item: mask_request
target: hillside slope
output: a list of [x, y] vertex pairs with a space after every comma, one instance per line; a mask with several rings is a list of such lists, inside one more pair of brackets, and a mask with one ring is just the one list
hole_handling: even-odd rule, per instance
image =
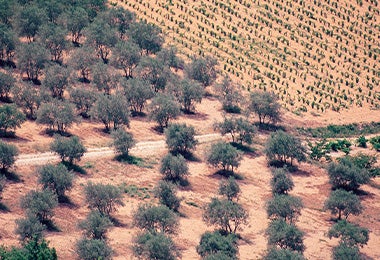
[[323, 112], [329, 109], [339, 112], [342, 108], [357, 107], [378, 108], [380, 104], [380, 91], [379, 87], [380, 75], [380, 25], [379, 20], [380, 8], [377, 0], [366, 1], [300, 0], [293, 1], [247, 0], [205, 0], [201, 1], [183, 0], [158, 0], [154, 1], [132, 0], [112, 2], [135, 12], [139, 18], [159, 25], [166, 35], [166, 43], [176, 45], [182, 54], [190, 58], [194, 55], [211, 55], [218, 58], [220, 70], [240, 82], [242, 89], [248, 90], [259, 89], [270, 90], [278, 93], [286, 108], [292, 111], [311, 111]]

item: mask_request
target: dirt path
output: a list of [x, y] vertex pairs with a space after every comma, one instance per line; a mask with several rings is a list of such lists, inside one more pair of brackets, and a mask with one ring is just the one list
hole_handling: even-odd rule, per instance
[[[42, 165], [48, 163], [59, 161], [59, 157], [55, 153], [49, 152], [44, 153], [22, 154], [17, 157], [15, 164], [16, 166], [27, 165]], [[158, 140], [160, 141], [155, 141], [139, 142], [131, 149], [131, 153], [135, 155], [145, 155], [151, 151], [166, 149], [166, 144], [164, 140]], [[84, 154], [83, 159], [105, 157], [112, 156], [115, 154], [112, 147], [102, 147], [100, 148], [88, 148], [86, 153]], [[220, 134], [214, 133], [212, 134], [207, 134], [203, 135], [195, 136], [195, 139], [200, 143], [204, 143], [216, 141], [221, 139], [222, 137]]]

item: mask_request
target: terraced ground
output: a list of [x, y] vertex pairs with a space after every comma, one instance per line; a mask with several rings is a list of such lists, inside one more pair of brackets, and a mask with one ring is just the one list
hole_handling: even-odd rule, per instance
[[204, 0], [200, 1], [184, 0], [154, 1], [134, 0], [110, 2], [112, 4], [121, 5], [137, 14], [138, 18], [147, 20], [160, 26], [166, 35], [166, 44], [175, 44], [183, 55], [190, 58], [194, 55], [210, 55], [218, 58], [220, 71], [229, 75], [239, 81], [243, 90], [261, 89], [274, 91], [278, 94], [287, 109], [300, 113], [306, 111], [323, 112], [327, 110], [339, 111], [344, 108], [355, 107], [380, 108], [380, 91], [379, 87], [380, 75], [380, 7], [378, 1], [316, 0], [275, 1], [267, 0]]

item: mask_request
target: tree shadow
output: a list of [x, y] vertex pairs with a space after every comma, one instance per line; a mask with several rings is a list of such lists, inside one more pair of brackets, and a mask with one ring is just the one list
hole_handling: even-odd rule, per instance
[[133, 165], [135, 165], [139, 167], [146, 168], [152, 168], [152, 165], [149, 164], [149, 161], [148, 163], [142, 158], [130, 155], [118, 155], [114, 157], [115, 160], [119, 162], [128, 164]]
[[5, 138], [16, 138], [16, 135], [14, 131], [5, 131], [1, 130], [0, 133], [0, 137]]
[[245, 179], [241, 175], [229, 170], [219, 170], [213, 174], [214, 176], [218, 175], [219, 176], [225, 177], [226, 178], [233, 177], [237, 180], [241, 180]]
[[72, 209], [78, 208], [76, 207], [78, 206], [74, 203], [72, 201], [67, 195], [63, 195], [58, 197], [58, 201], [61, 205], [62, 206]]
[[19, 175], [12, 171], [2, 170], [1, 173], [2, 174], [5, 176], [8, 181], [11, 181], [17, 183], [23, 182], [22, 181]]
[[375, 260], [375, 258], [371, 257], [364, 253], [360, 252], [359, 251], [360, 259], [363, 260]]
[[86, 78], [81, 77], [77, 79], [79, 80], [78, 81], [82, 83], [89, 84], [90, 82], [90, 80]]
[[241, 109], [240, 107], [235, 105], [231, 106], [225, 106], [224, 104], [223, 109], [226, 113], [233, 114], [241, 114]]
[[159, 134], [163, 134], [164, 133], [164, 129], [166, 128], [159, 126], [153, 126], [155, 127], [151, 127], [151, 129], [154, 133], [155, 132]]
[[240, 151], [241, 151], [246, 154], [253, 155], [251, 156], [256, 155], [256, 150], [253, 148], [247, 145], [245, 145], [241, 143], [234, 142], [230, 142], [231, 145]]
[[8, 97], [0, 97], [0, 101], [4, 103], [12, 103], [12, 102], [11, 98], [7, 96]]
[[131, 111], [131, 116], [134, 117], [145, 117], [148, 115], [146, 113], [137, 111]]
[[126, 224], [122, 222], [116, 218], [112, 216], [108, 216], [108, 217], [112, 223], [115, 227], [123, 227], [121, 228], [127, 227], [127, 224]]
[[274, 132], [280, 130], [286, 132], [286, 130], [284, 126], [280, 125], [278, 125], [270, 123], [263, 123], [255, 122], [254, 124], [260, 132], [261, 131]]
[[168, 181], [176, 185], [178, 185], [182, 187], [187, 187], [191, 184], [190, 183], [187, 178], [180, 178], [182, 177], [174, 179], [170, 178], [171, 179], [167, 178], [164, 178], [165, 181]]
[[0, 202], [0, 211], [3, 212], [10, 212], [10, 210], [4, 203]]
[[58, 134], [58, 135], [66, 137], [71, 137], [72, 135], [72, 134], [66, 131], [60, 131], [53, 129], [47, 129], [43, 131], [43, 132], [49, 136], [53, 136]]
[[192, 152], [188, 151], [184, 152], [171, 152], [171, 154], [173, 154], [175, 156], [179, 155], [179, 154], [183, 156], [186, 160], [193, 162], [201, 162], [202, 160], [194, 155]]
[[47, 230], [51, 232], [61, 232], [61, 231], [57, 225], [51, 220], [48, 220], [40, 222], [45, 225]]
[[[291, 164], [290, 163], [277, 160], [272, 160], [268, 162], [268, 163], [270, 167], [279, 168], [286, 168], [288, 172], [293, 173], [299, 171], [298, 166]], [[309, 174], [308, 172], [307, 174]]]
[[9, 67], [15, 69], [16, 67], [16, 63], [12, 61], [8, 60], [0, 60], [0, 67]]
[[64, 161], [60, 163], [63, 164], [69, 171], [73, 171], [80, 174], [85, 175], [87, 174], [87, 172], [84, 168], [80, 166], [69, 162]]

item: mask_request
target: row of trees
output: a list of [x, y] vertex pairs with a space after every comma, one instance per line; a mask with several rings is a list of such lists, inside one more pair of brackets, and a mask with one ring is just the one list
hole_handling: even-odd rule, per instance
[[204, 210], [203, 219], [208, 225], [212, 225], [218, 228], [218, 229], [212, 232], [205, 232], [201, 237], [199, 245], [197, 247], [198, 254], [204, 259], [238, 259], [238, 237], [237, 232], [242, 230], [243, 226], [247, 224], [249, 214], [238, 201], [241, 191], [239, 185], [233, 177], [228, 178], [230, 179], [220, 181], [218, 194], [222, 196], [222, 198], [215, 197], [211, 199], [211, 202], [206, 205]]
[[267, 202], [267, 213], [271, 221], [266, 232], [268, 239], [269, 248], [264, 258], [265, 259], [304, 259], [302, 254], [305, 249], [303, 242], [304, 233], [298, 229], [294, 223], [297, 219], [303, 206], [301, 199], [297, 197], [287, 194], [293, 189], [294, 184], [286, 168], [277, 168], [272, 170], [272, 176], [271, 183], [273, 198]]
[[355, 157], [347, 156], [340, 158], [338, 162], [333, 162], [329, 164], [328, 169], [329, 180], [332, 190], [329, 197], [325, 202], [324, 209], [329, 211], [336, 216], [336, 223], [332, 226], [327, 234], [329, 238], [340, 238], [339, 245], [333, 248], [333, 259], [360, 259], [359, 247], [366, 245], [369, 239], [369, 233], [368, 229], [352, 223], [347, 220], [350, 215], [360, 215], [363, 210], [360, 198], [356, 194], [361, 185], [369, 182], [371, 177], [370, 171], [376, 161], [371, 160], [371, 157], [363, 154], [359, 154]]

